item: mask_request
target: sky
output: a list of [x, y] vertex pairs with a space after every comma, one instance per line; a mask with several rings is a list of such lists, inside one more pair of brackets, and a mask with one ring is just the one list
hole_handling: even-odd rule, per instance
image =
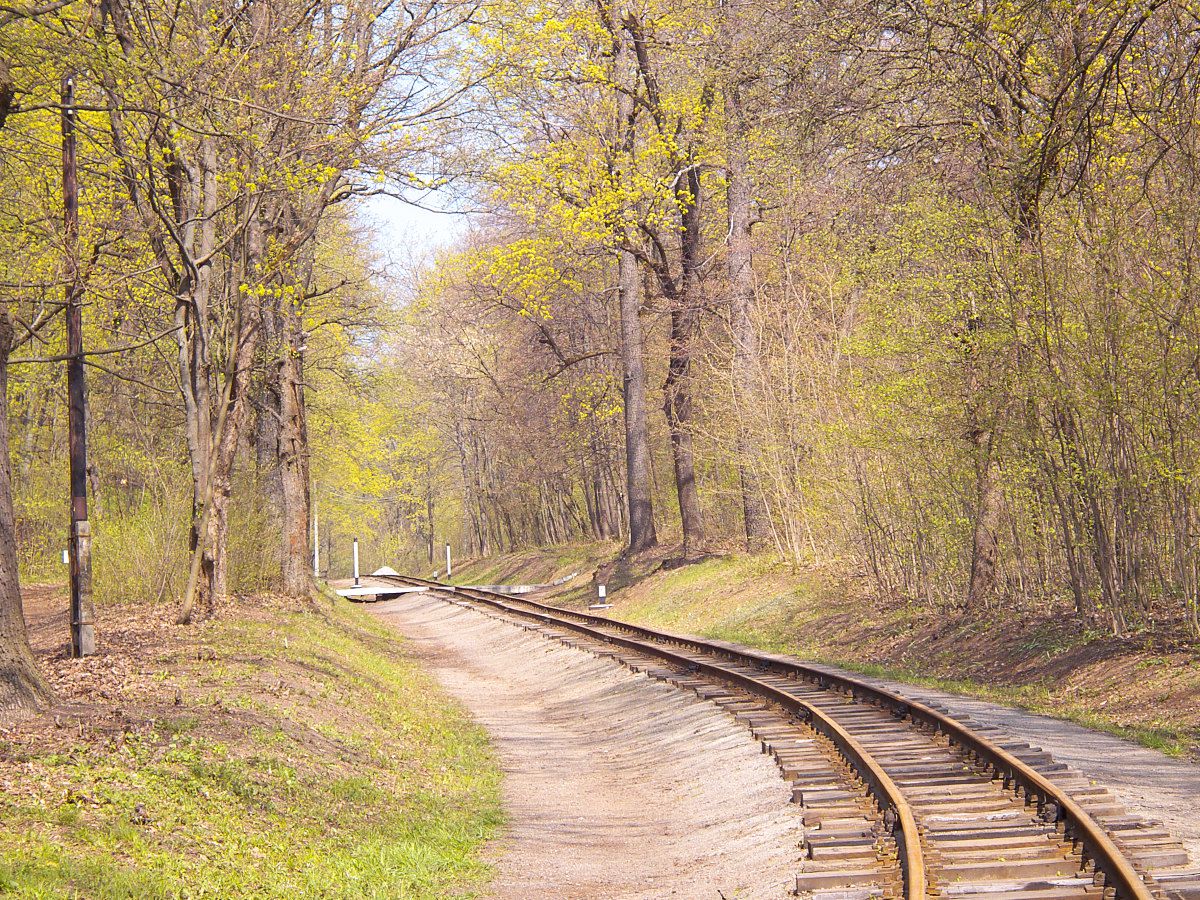
[[372, 242], [391, 270], [408, 271], [429, 261], [436, 251], [449, 245], [466, 231], [469, 223], [466, 215], [450, 212], [439, 212], [414, 206], [393, 197], [377, 196], [368, 199], [357, 212], [359, 219], [372, 236]]

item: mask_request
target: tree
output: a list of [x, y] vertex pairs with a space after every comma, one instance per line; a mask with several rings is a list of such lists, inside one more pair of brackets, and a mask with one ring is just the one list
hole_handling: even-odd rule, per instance
[[[629, 550], [636, 553], [657, 545], [651, 489], [651, 465], [645, 391], [646, 384], [643, 335], [641, 323], [641, 285], [627, 210], [618, 207], [614, 235], [618, 264], [618, 287], [622, 365], [629, 532]], [[613, 43], [613, 81], [619, 92], [616, 105], [615, 148], [612, 173], [618, 184], [630, 177], [626, 169], [634, 163], [637, 136], [636, 89], [634, 83], [637, 71], [636, 56], [631, 37], [622, 26], [625, 16], [621, 7], [607, 9], [607, 20]]]
[[[1044, 288], [1040, 265], [1045, 197], [1057, 185], [1070, 192], [1070, 180], [1079, 180], [1098, 130], [1109, 116], [1118, 70], [1137, 35], [1164, 2], [1119, 4], [1094, 9], [1059, 3], [1044, 4], [1034, 15], [1003, 4], [986, 9], [950, 3], [935, 12], [918, 4], [902, 5], [903, 29], [917, 37], [920, 53], [933, 52], [930, 75], [939, 90], [949, 73], [965, 72], [969, 79], [953, 82], [972, 85], [965, 95], [952, 96], [979, 142], [980, 179], [995, 193], [1013, 231], [1016, 256], [1004, 322], [994, 323], [1010, 331], [1007, 369], [1019, 378], [1025, 377], [1030, 340], [1029, 319]], [[983, 399], [977, 345], [968, 353], [969, 413], [968, 435], [976, 460], [974, 523], [967, 605], [975, 609], [988, 603], [996, 592], [1002, 498], [1000, 466], [1001, 442], [1011, 414], [1011, 399]], [[1110, 562], [1101, 556], [1100, 565], [1110, 608], [1118, 609]], [[971, 329], [994, 324], [973, 322]]]
[[760, 366], [757, 334], [752, 314], [755, 291], [752, 230], [757, 218], [753, 179], [750, 167], [751, 124], [747, 109], [747, 94], [756, 78], [753, 59], [747, 46], [747, 34], [758, 34], [747, 2], [734, 0], [725, 6], [722, 17], [719, 47], [726, 70], [723, 79], [723, 95], [725, 110], [725, 148], [727, 175], [728, 245], [727, 257], [730, 329], [734, 347], [733, 376], [738, 432], [736, 445], [746, 547], [752, 551], [765, 549], [772, 535], [769, 512], [761, 491], [752, 441], [743, 423], [747, 419], [741, 407], [755, 402], [754, 381]]
[[11, 464], [9, 450], [8, 363], [14, 340], [14, 327], [5, 310], [0, 316], [0, 710], [7, 712], [14, 708], [36, 707], [48, 698], [49, 690], [35, 664], [26, 633], [18, 571], [17, 544], [13, 508]]
[[[37, 668], [28, 640], [20, 586], [16, 520], [13, 498], [9, 403], [9, 367], [12, 350], [34, 335], [43, 324], [34, 318], [32, 327], [25, 325], [27, 337], [18, 339], [10, 311], [10, 297], [0, 297], [0, 710], [7, 714], [14, 710], [35, 708], [49, 700], [50, 690]], [[9, 136], [5, 131], [13, 117], [31, 97], [31, 84], [21, 82], [32, 74], [28, 67], [42, 51], [38, 19], [55, 12], [59, 7], [53, 4], [43, 9], [0, 9], [0, 142]], [[21, 59], [16, 55], [23, 44], [28, 58]], [[52, 316], [46, 310], [46, 321]]]

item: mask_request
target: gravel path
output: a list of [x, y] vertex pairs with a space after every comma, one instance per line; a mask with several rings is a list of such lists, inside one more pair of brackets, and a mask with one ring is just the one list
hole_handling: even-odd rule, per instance
[[745, 731], [715, 705], [587, 654], [425, 594], [377, 603], [372, 609], [406, 635], [414, 652], [491, 734], [505, 774], [503, 793], [509, 828], [492, 853], [497, 871], [492, 894], [497, 900], [635, 898], [784, 898], [798, 868], [801, 823], [787, 784]]

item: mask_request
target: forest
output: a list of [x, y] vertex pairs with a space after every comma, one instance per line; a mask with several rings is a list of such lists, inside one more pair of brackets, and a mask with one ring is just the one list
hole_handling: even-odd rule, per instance
[[[93, 592], [100, 635], [107, 603], [159, 604], [163, 622], [185, 625], [248, 592], [308, 593], [314, 567], [345, 575], [352, 535], [379, 564], [433, 570], [443, 542], [470, 557], [588, 538], [691, 562], [716, 553], [760, 553], [798, 567], [865, 577], [874, 594], [948, 610], [1051, 609], [1118, 636], [1145, 629], [1200, 636], [1197, 476], [1200, 472], [1200, 191], [1200, 7], [1186, 0], [881, 0], [412, 0], [159, 2], [155, 0], [3, 2], [0, 18], [0, 706], [40, 704], [46, 691], [25, 639], [19, 583], [64, 579], [70, 513], [67, 369], [83, 362]], [[441, 209], [465, 222], [452, 242], [404, 266], [384, 260], [361, 212], [380, 197]], [[82, 351], [67, 344], [71, 309], [82, 315]]]

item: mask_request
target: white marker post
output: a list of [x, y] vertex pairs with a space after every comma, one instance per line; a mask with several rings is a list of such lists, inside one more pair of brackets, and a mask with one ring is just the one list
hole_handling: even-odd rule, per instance
[[320, 537], [318, 508], [315, 502], [313, 508], [313, 572], [314, 578], [319, 578], [320, 574]]
[[607, 603], [606, 585], [600, 584], [597, 589], [597, 601], [589, 606], [590, 609], [606, 609], [611, 608], [611, 604]]
[[446, 568], [446, 578], [449, 579], [452, 574], [451, 547], [450, 542], [445, 544]]
[[69, 565], [70, 560], [69, 559], [69, 550], [64, 549], [62, 552], [62, 563], [65, 565]]
[[359, 544], [356, 536], [353, 540], [353, 569], [354, 585], [357, 586], [360, 584], [359, 566]]

